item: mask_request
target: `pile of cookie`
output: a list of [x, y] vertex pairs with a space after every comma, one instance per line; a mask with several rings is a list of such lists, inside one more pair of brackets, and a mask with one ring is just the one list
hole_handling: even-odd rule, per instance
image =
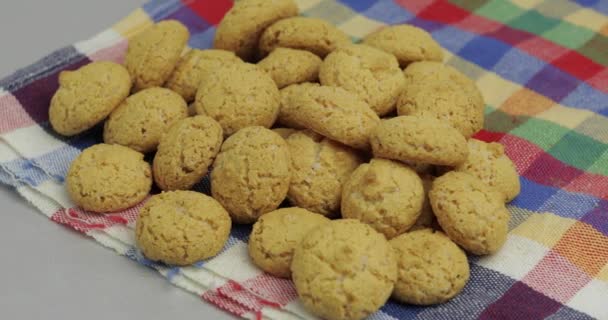
[[[213, 50], [187, 49], [189, 30], [177, 21], [161, 21], [130, 40], [124, 65], [108, 62], [94, 62], [75, 71], [63, 71], [59, 78], [60, 87], [50, 103], [50, 122], [55, 131], [66, 136], [79, 134], [103, 122], [103, 143], [87, 148], [71, 163], [66, 182], [68, 193], [77, 205], [92, 212], [106, 213], [129, 208], [146, 199], [154, 182], [163, 192], [150, 198], [140, 211], [136, 226], [136, 243], [147, 258], [173, 265], [187, 265], [218, 254], [227, 241], [232, 223], [254, 224], [249, 240], [249, 253], [254, 265], [277, 277], [292, 278], [303, 305], [318, 316], [329, 319], [361, 319], [379, 309], [391, 295], [404, 303], [427, 305], [446, 302], [461, 291], [470, 277], [466, 251], [477, 256], [495, 253], [505, 242], [510, 217], [505, 205], [521, 191], [517, 172], [500, 144], [482, 142], [471, 137], [484, 126], [484, 101], [475, 83], [454, 68], [443, 64], [443, 50], [426, 31], [410, 25], [389, 26], [367, 36], [355, 45], [345, 33], [323, 20], [300, 16], [293, 0], [243, 0], [236, 2], [217, 28]], [[190, 190], [209, 173], [212, 197]], [[153, 154], [152, 166], [144, 160], [144, 154]]]

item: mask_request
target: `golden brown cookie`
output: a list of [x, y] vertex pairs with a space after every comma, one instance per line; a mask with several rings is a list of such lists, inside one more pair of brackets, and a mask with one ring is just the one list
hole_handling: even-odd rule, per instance
[[292, 133], [286, 140], [291, 154], [291, 172], [292, 176], [287, 197], [291, 204], [328, 216], [336, 216], [339, 212], [342, 187], [352, 172], [362, 161], [361, 157], [353, 150], [343, 145], [323, 137], [309, 130]]
[[306, 234], [323, 223], [329, 222], [330, 220], [321, 215], [309, 211], [301, 208], [291, 207], [276, 210], [263, 215], [254, 225], [249, 238], [248, 247], [249, 254], [253, 262], [264, 271], [270, 274], [278, 277], [287, 278], [291, 276], [290, 266], [295, 248]]
[[209, 167], [220, 149], [223, 139], [221, 126], [210, 117], [200, 115], [175, 122], [162, 137], [153, 161], [153, 168], [155, 183], [163, 190], [190, 189], [206, 175]]
[[66, 179], [66, 187], [71, 199], [80, 207], [89, 211], [103, 213], [122, 210], [133, 206], [139, 203], [148, 195], [152, 184], [152, 176], [150, 165], [145, 162], [141, 153], [119, 145], [98, 144], [85, 149], [71, 164]]
[[399, 25], [389, 26], [381, 29], [365, 37], [362, 42], [367, 45], [378, 48], [395, 56], [399, 62], [399, 65], [403, 68], [412, 62], [421, 61], [437, 61], [441, 62], [443, 59], [443, 51], [440, 45], [433, 39], [429, 33], [422, 29], [412, 25], [403, 24]]
[[190, 191], [172, 191], [161, 193], [150, 198], [142, 208], [137, 219], [135, 232], [137, 245], [146, 257], [151, 260], [163, 262], [167, 264], [184, 266], [217, 255], [224, 246], [229, 236], [231, 228], [231, 220], [226, 210], [214, 199], [201, 193]]
[[235, 52], [237, 56], [246, 61], [250, 61], [255, 58], [257, 49], [258, 41], [262, 33], [268, 26], [281, 19], [298, 15], [298, 8], [296, 4], [293, 0], [274, 0], [270, 2], [267, 0], [242, 0], [235, 3], [233, 7], [227, 12], [218, 26], [216, 32], [214, 42], [214, 48], [227, 50]]
[[340, 46], [351, 43], [350, 38], [343, 32], [331, 24], [321, 19], [309, 17], [291, 17], [276, 22], [266, 29], [260, 38], [259, 47], [262, 56], [265, 56], [276, 48], [281, 47], [297, 49], [309, 51], [322, 58]]
[[371, 133], [380, 122], [375, 112], [363, 101], [353, 94], [339, 87], [317, 86], [309, 86], [289, 96], [286, 104], [282, 106], [281, 112], [284, 116], [298, 125], [312, 130], [331, 139], [352, 147], [365, 150], [369, 149], [369, 138]]
[[212, 194], [229, 212], [234, 222], [239, 223], [253, 223], [263, 214], [276, 209], [285, 198], [289, 187], [290, 177], [289, 163], [290, 159], [288, 148], [285, 141], [277, 134], [268, 129], [258, 126], [244, 128], [238, 131], [224, 142], [219, 153], [216, 158], [211, 176], [211, 184]]
[[403, 161], [410, 161], [441, 165], [457, 166], [466, 160], [468, 152], [465, 138], [454, 128], [447, 123], [433, 118], [424, 118], [409, 116], [400, 116], [387, 120], [383, 120], [379, 126], [372, 132], [370, 140], [374, 156]]
[[290, 99], [297, 96], [301, 95], [303, 91], [310, 87], [317, 87], [321, 85], [317, 83], [312, 83], [306, 82], [304, 83], [291, 85], [284, 88], [280, 90], [280, 94], [281, 98], [279, 114], [277, 118], [277, 122], [283, 126], [290, 128], [299, 129], [303, 129], [304, 127], [298, 124], [290, 117], [292, 113], [291, 108], [290, 110], [291, 104]]
[[226, 137], [243, 128], [250, 126], [261, 126], [269, 128], [273, 125], [279, 112], [280, 96], [277, 86], [268, 74], [255, 65], [246, 63], [234, 63], [215, 67], [212, 72], [208, 72], [203, 75], [196, 97], [195, 106], [196, 113], [207, 115], [219, 122]]
[[429, 61], [413, 62], [404, 70], [406, 83], [404, 89], [397, 102], [398, 115], [428, 116], [449, 122], [454, 127], [460, 131], [467, 139], [483, 128], [484, 116], [484, 104], [483, 97], [473, 81], [454, 68], [438, 62]]
[[436, 219], [432, 209], [428, 195], [435, 177], [429, 174], [419, 174], [422, 182], [424, 193], [424, 199], [420, 215], [410, 230], [420, 229], [425, 228], [430, 228], [436, 225]]
[[320, 67], [319, 76], [322, 85], [340, 87], [356, 95], [366, 102], [380, 117], [393, 111], [397, 100], [404, 87], [405, 80], [396, 58], [392, 55], [370, 46], [359, 44], [354, 44], [338, 48], [327, 56]]
[[519, 176], [512, 161], [505, 155], [503, 146], [498, 143], [486, 143], [482, 141], [474, 139], [469, 139], [468, 144], [469, 155], [466, 161], [453, 169], [456, 171], [466, 172], [477, 177], [490, 186], [505, 195], [505, 203], [512, 200], [520, 193], [520, 185]]
[[134, 84], [134, 90], [137, 91], [148, 88], [162, 86], [172, 73], [179, 60], [180, 56], [186, 45], [190, 36], [187, 28], [177, 20], [167, 20], [159, 22], [155, 25], [148, 28], [130, 40], [125, 58], [125, 65], [130, 74]]
[[403, 164], [385, 159], [372, 159], [370, 163], [360, 165], [351, 175], [344, 185], [342, 194], [341, 207], [342, 217], [356, 219], [370, 225], [377, 231], [383, 234], [389, 239], [393, 238], [403, 233], [413, 226], [421, 212], [424, 196], [422, 181], [415, 171]]
[[59, 75], [59, 88], [51, 100], [49, 110], [49, 121], [55, 131], [63, 136], [71, 136], [82, 132], [92, 127], [107, 117], [129, 94], [132, 84], [128, 71], [121, 65], [106, 61], [101, 61], [88, 64], [75, 71], [62, 71]]
[[390, 243], [394, 250], [397, 258], [398, 278], [392, 295], [395, 299], [407, 303], [419, 305], [429, 305], [443, 303], [449, 300], [462, 291], [470, 276], [469, 265], [466, 254], [443, 233], [429, 229], [422, 229], [403, 234], [391, 240]]
[[268, 73], [275, 82], [279, 89], [292, 84], [317, 81], [319, 70], [322, 60], [317, 56], [307, 51], [285, 48], [277, 48], [266, 57], [258, 63], [258, 66]]
[[111, 113], [105, 124], [103, 135], [105, 143], [123, 145], [144, 153], [154, 151], [157, 147], [162, 135], [165, 133], [174, 122], [187, 117], [187, 105], [181, 96], [171, 90], [163, 88], [150, 88], [141, 91], [129, 97], [117, 108]]
[[330, 320], [347, 319], [362, 319], [376, 311], [387, 301], [392, 292], [397, 275], [397, 268], [393, 249], [383, 235], [377, 232], [369, 226], [353, 219], [342, 219], [332, 221], [319, 226], [305, 236], [300, 244], [295, 250], [291, 267], [294, 284], [301, 301], [306, 308], [317, 316]]
[[199, 87], [203, 74], [218, 65], [235, 63], [236, 62], [243, 62], [231, 51], [209, 49], [203, 50], [193, 49], [184, 56], [178, 63], [175, 69], [167, 81], [165, 86], [179, 94], [188, 102], [194, 101], [198, 87]]
[[436, 179], [429, 194], [431, 205], [441, 227], [452, 240], [471, 253], [479, 255], [494, 253], [500, 249], [506, 240], [510, 215], [504, 204], [504, 196], [477, 178], [467, 173], [452, 171]]

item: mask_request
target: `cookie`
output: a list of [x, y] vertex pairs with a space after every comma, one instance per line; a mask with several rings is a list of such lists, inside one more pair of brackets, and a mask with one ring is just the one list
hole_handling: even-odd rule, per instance
[[279, 89], [290, 85], [305, 82], [313, 82], [318, 80], [319, 67], [322, 61], [319, 57], [307, 51], [284, 48], [277, 48], [266, 57], [258, 63], [258, 66], [268, 73], [275, 82]]
[[468, 281], [470, 275], [469, 264], [465, 253], [445, 235], [441, 232], [430, 229], [423, 229], [406, 233], [392, 239], [390, 243], [394, 250], [397, 258], [398, 278], [392, 296], [402, 302], [418, 305], [429, 305], [443, 303], [460, 293]]
[[441, 62], [443, 59], [443, 51], [440, 45], [433, 39], [429, 33], [422, 29], [412, 25], [403, 24], [399, 25], [389, 26], [381, 29], [367, 36], [363, 39], [362, 43], [382, 50], [395, 56], [399, 63], [400, 67], [404, 68], [412, 62], [421, 61], [437, 61]]
[[215, 67], [213, 71], [204, 74], [201, 80], [201, 84], [196, 94], [195, 109], [197, 113], [209, 116], [219, 122], [226, 137], [243, 128], [250, 126], [261, 126], [269, 128], [273, 125], [279, 112], [280, 96], [277, 86], [269, 75], [255, 65], [246, 63], [235, 63]]
[[249, 254], [254, 264], [266, 272], [277, 277], [288, 278], [292, 275], [290, 268], [294, 250], [304, 236], [313, 229], [324, 223], [331, 221], [321, 215], [309, 211], [301, 208], [291, 207], [276, 210], [263, 215], [254, 225], [249, 238], [248, 247]]
[[312, 130], [331, 139], [352, 147], [365, 150], [369, 149], [369, 138], [371, 133], [380, 122], [379, 118], [369, 105], [353, 94], [339, 87], [317, 86], [309, 86], [290, 96], [286, 105], [282, 106], [281, 112], [298, 125]]
[[198, 261], [212, 257], [218, 254], [228, 239], [231, 228], [231, 220], [226, 210], [214, 199], [201, 193], [190, 191], [169, 191], [151, 197], [141, 209], [136, 224], [135, 233], [136, 243], [146, 258], [155, 261], [159, 261], [171, 265], [186, 266]]
[[156, 184], [163, 190], [186, 190], [191, 188], [204, 177], [220, 149], [223, 139], [221, 126], [210, 117], [198, 115], [175, 122], [162, 137], [153, 161], [153, 171]]
[[163, 88], [149, 88], [141, 91], [129, 97], [117, 108], [110, 115], [105, 124], [103, 134], [104, 142], [110, 144], [118, 144], [123, 145], [144, 153], [154, 151], [157, 147], [162, 135], [166, 132], [173, 123], [181, 119], [186, 118], [188, 114], [187, 105], [181, 96], [171, 90]]
[[484, 103], [483, 98], [475, 83], [453, 67], [441, 64], [441, 62], [423, 61], [411, 63], [404, 71], [406, 85], [397, 102], [398, 115], [427, 116], [432, 117], [449, 122], [454, 127], [460, 131], [467, 139], [484, 127]]
[[292, 112], [290, 108], [291, 104], [290, 100], [291, 98], [302, 94], [303, 91], [310, 87], [317, 87], [321, 85], [317, 83], [304, 82], [304, 83], [291, 85], [284, 88], [280, 90], [280, 96], [281, 96], [279, 113], [277, 119], [277, 123], [283, 126], [290, 128], [299, 129], [303, 129], [304, 127], [296, 123], [291, 117]]
[[393, 250], [385, 237], [369, 226], [353, 219], [342, 219], [332, 221], [319, 226], [305, 236], [294, 252], [291, 268], [293, 281], [297, 292], [304, 307], [319, 317], [330, 320], [347, 319], [362, 319], [376, 311], [385, 303], [391, 294], [397, 277], [397, 267]]
[[65, 136], [72, 136], [89, 129], [105, 119], [129, 94], [132, 85], [129, 73], [123, 66], [112, 62], [101, 61], [88, 64], [75, 71], [62, 71], [59, 75], [59, 88], [51, 99], [49, 110], [49, 120], [51, 125], [56, 132]]
[[436, 224], [436, 219], [432, 209], [428, 195], [435, 177], [429, 174], [419, 174], [421, 179], [424, 192], [424, 198], [420, 214], [418, 218], [410, 230], [414, 230], [434, 227]]
[[490, 187], [478, 178], [467, 173], [452, 171], [434, 180], [430, 193], [429, 194], [431, 205], [441, 227], [452, 240], [469, 252], [478, 255], [490, 254], [499, 250], [506, 240], [510, 215], [504, 204], [504, 196]]
[[271, 4], [266, 0], [243, 0], [234, 3], [233, 7], [228, 11], [219, 24], [216, 31], [213, 46], [218, 49], [222, 49], [235, 52], [237, 56], [246, 61], [251, 61], [256, 57], [257, 45], [261, 34], [268, 26], [281, 19], [298, 15], [298, 8], [296, 4], [293, 0], [273, 0]]
[[377, 231], [385, 235], [388, 240], [403, 233], [413, 226], [420, 215], [424, 198], [424, 193], [422, 181], [415, 171], [403, 164], [385, 159], [372, 159], [370, 163], [360, 165], [351, 175], [344, 185], [342, 195], [341, 205], [342, 217], [359, 220], [371, 226]]
[[291, 172], [292, 176], [287, 197], [291, 204], [327, 216], [336, 216], [339, 212], [343, 184], [362, 161], [361, 157], [353, 149], [323, 137], [309, 130], [292, 133], [286, 140], [291, 154]]
[[177, 20], [167, 20], [159, 22], [155, 25], [148, 28], [130, 40], [125, 58], [125, 66], [129, 72], [134, 83], [134, 90], [137, 91], [148, 88], [162, 86], [169, 77], [178, 63], [180, 56], [186, 45], [190, 36], [187, 28]]
[[229, 64], [237, 62], [243, 62], [231, 51], [209, 49], [203, 50], [193, 49], [180, 59], [175, 69], [167, 81], [165, 86], [179, 94], [188, 102], [194, 101], [203, 74], [218, 65]]
[[297, 129], [287, 128], [275, 128], [271, 130], [276, 133], [286, 140], [288, 137], [294, 133], [298, 132], [298, 130]]
[[321, 19], [309, 17], [291, 17], [276, 22], [267, 28], [260, 37], [259, 48], [261, 55], [265, 56], [278, 47], [297, 49], [309, 51], [322, 58], [340, 46], [351, 43], [350, 38], [343, 32], [328, 22]]
[[150, 165], [145, 162], [141, 153], [119, 145], [97, 144], [84, 150], [71, 164], [66, 177], [66, 187], [69, 195], [73, 202], [85, 210], [102, 213], [117, 211], [131, 207], [142, 201], [149, 193], [152, 183], [152, 176]]
[[277, 134], [268, 129], [258, 126], [243, 128], [224, 141], [220, 151], [216, 158], [211, 176], [211, 187], [213, 197], [221, 203], [229, 212], [233, 220], [237, 223], [253, 223], [263, 214], [276, 209], [285, 198], [289, 187], [290, 177], [289, 165], [290, 161], [289, 152], [285, 141]]
[[373, 152], [376, 157], [405, 161], [419, 162], [440, 165], [455, 166], [464, 162], [468, 154], [466, 139], [454, 128], [447, 123], [433, 118], [406, 116], [400, 116], [391, 119], [385, 120], [372, 132], [370, 140]]
[[396, 58], [392, 55], [378, 49], [363, 44], [354, 44], [338, 48], [327, 56], [320, 67], [319, 78], [322, 85], [340, 87], [356, 95], [364, 101], [380, 116], [386, 115], [394, 110], [398, 98], [404, 87], [405, 80]]
[[460, 171], [465, 172], [477, 177], [487, 184], [503, 194], [507, 203], [512, 200], [520, 193], [520, 185], [519, 176], [512, 161], [505, 155], [503, 146], [498, 143], [488, 143], [474, 139], [468, 139], [468, 145], [469, 155], [464, 163], [454, 168], [455, 171]]

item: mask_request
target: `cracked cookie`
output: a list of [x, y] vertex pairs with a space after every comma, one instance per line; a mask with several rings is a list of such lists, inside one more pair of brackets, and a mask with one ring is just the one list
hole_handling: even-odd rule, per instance
[[166, 20], [157, 23], [134, 37], [130, 40], [125, 58], [125, 66], [129, 72], [134, 83], [134, 91], [138, 91], [144, 89], [153, 87], [162, 86], [172, 73], [188, 41], [190, 35], [188, 29], [178, 21], [174, 20]]
[[246, 61], [251, 61], [256, 57], [256, 53], [258, 42], [262, 33], [268, 26], [281, 19], [298, 15], [298, 8], [296, 4], [293, 0], [273, 0], [270, 4], [268, 0], [242, 0], [234, 3], [233, 7], [229, 10], [218, 25], [213, 44], [214, 48], [227, 50], [235, 52], [237, 56]]
[[401, 25], [388, 26], [368, 35], [363, 39], [362, 43], [382, 50], [395, 56], [399, 62], [400, 67], [404, 68], [412, 62], [429, 60], [442, 62], [443, 58], [443, 51], [441, 47], [431, 36], [427, 31], [412, 25], [403, 24]]
[[210, 117], [200, 115], [175, 122], [162, 137], [153, 161], [153, 171], [156, 184], [163, 190], [190, 189], [206, 175], [209, 167], [220, 149], [223, 139], [221, 126]]
[[277, 134], [268, 129], [258, 126], [241, 129], [224, 141], [220, 151], [216, 158], [211, 175], [211, 187], [213, 197], [221, 203], [229, 212], [234, 222], [239, 223], [254, 223], [261, 215], [276, 209], [285, 198], [289, 187], [290, 179], [290, 173], [289, 169], [290, 157], [286, 142]]
[[51, 99], [49, 110], [49, 120], [51, 125], [56, 132], [65, 136], [72, 136], [89, 129], [105, 119], [129, 94], [132, 83], [128, 71], [122, 66], [113, 62], [101, 61], [91, 63], [74, 71], [62, 71], [59, 75], [59, 88]]
[[327, 216], [336, 216], [339, 212], [342, 187], [352, 172], [363, 161], [357, 152], [348, 147], [326, 138], [309, 130], [292, 133], [286, 140], [291, 154], [291, 180], [287, 197], [291, 204]]
[[261, 55], [265, 56], [278, 47], [306, 50], [313, 53], [321, 58], [325, 58], [328, 54], [340, 46], [351, 43], [350, 38], [343, 32], [331, 24], [321, 19], [309, 17], [292, 17], [277, 21], [266, 29], [260, 37], [259, 48]]
[[435, 179], [429, 194], [431, 205], [441, 227], [452, 240], [469, 252], [478, 255], [490, 254], [499, 250], [506, 240], [510, 215], [504, 204], [504, 196], [490, 187], [478, 178], [467, 173], [453, 171]]
[[408, 162], [409, 161], [440, 165], [455, 166], [463, 163], [468, 155], [467, 142], [460, 132], [445, 122], [431, 118], [425, 118], [409, 116], [401, 116], [382, 121], [372, 133], [370, 140], [374, 156]]
[[97, 144], [84, 150], [71, 164], [66, 177], [66, 187], [71, 199], [80, 207], [89, 211], [103, 213], [121, 210], [134, 206], [143, 200], [149, 193], [152, 183], [152, 176], [150, 165], [144, 161], [143, 154], [120, 145]]
[[258, 63], [258, 66], [268, 73], [275, 82], [279, 89], [292, 84], [307, 82], [313, 82], [318, 80], [319, 68], [322, 61], [319, 57], [307, 51], [285, 48], [278, 48], [273, 51], [265, 58]]
[[280, 108], [279, 113], [277, 119], [277, 123], [289, 128], [299, 129], [303, 129], [304, 127], [296, 123], [296, 122], [291, 115], [294, 114], [294, 111], [290, 109], [292, 105], [290, 99], [297, 96], [302, 94], [307, 88], [314, 87], [318, 87], [321, 85], [317, 83], [304, 82], [306, 83], [294, 84], [286, 87], [280, 90]]
[[406, 83], [396, 58], [392, 55], [370, 46], [359, 44], [354, 44], [337, 48], [324, 59], [319, 71], [319, 78], [322, 85], [340, 87], [356, 95], [364, 101], [380, 116], [390, 113], [395, 109], [396, 102]]
[[250, 126], [261, 126], [269, 128], [273, 125], [279, 113], [280, 95], [278, 88], [268, 74], [255, 65], [246, 63], [234, 63], [215, 67], [212, 72], [205, 73], [201, 80], [201, 84], [197, 92], [194, 106], [197, 113], [207, 115], [219, 122], [222, 127], [225, 137], [229, 136], [240, 129]]
[[292, 276], [296, 290], [304, 306], [315, 315], [329, 320], [348, 319], [362, 319], [376, 311], [387, 301], [390, 296], [397, 278], [397, 266], [393, 250], [385, 237], [369, 226], [353, 219], [343, 219], [329, 222], [319, 226], [305, 236], [295, 250], [291, 266]]
[[253, 262], [264, 271], [275, 276], [285, 278], [289, 278], [291, 275], [290, 267], [294, 250], [304, 236], [313, 229], [324, 223], [331, 221], [323, 216], [298, 207], [290, 207], [276, 210], [263, 215], [254, 225], [249, 238], [248, 247], [249, 254]]
[[231, 220], [226, 210], [214, 199], [201, 193], [190, 191], [169, 191], [151, 197], [141, 209], [136, 224], [135, 233], [137, 245], [147, 258], [154, 261], [159, 261], [171, 265], [185, 266], [217, 255], [224, 246], [229, 236], [231, 228]]
[[229, 64], [237, 62], [242, 62], [234, 53], [230, 51], [210, 49], [206, 50], [193, 49], [180, 59], [175, 69], [167, 81], [165, 86], [179, 94], [188, 102], [194, 101], [202, 77], [205, 72], [208, 72], [218, 65]]
[[466, 254], [443, 233], [429, 229], [422, 229], [403, 234], [389, 241], [395, 252], [397, 258], [398, 278], [392, 296], [397, 300], [407, 303], [419, 305], [428, 305], [444, 303], [462, 291], [470, 276], [469, 265]]
[[171, 90], [163, 88], [149, 88], [141, 91], [129, 97], [118, 107], [109, 116], [105, 124], [103, 134], [104, 142], [110, 144], [118, 144], [123, 145], [144, 153], [154, 151], [157, 147], [162, 135], [166, 132], [173, 123], [188, 116], [188, 109], [187, 105], [181, 96]]
[[424, 198], [424, 193], [422, 181], [415, 171], [403, 164], [385, 159], [372, 159], [370, 163], [361, 164], [350, 176], [344, 185], [342, 195], [341, 205], [342, 217], [356, 219], [371, 226], [377, 231], [383, 234], [389, 239], [393, 238], [403, 233], [413, 226], [420, 215]]

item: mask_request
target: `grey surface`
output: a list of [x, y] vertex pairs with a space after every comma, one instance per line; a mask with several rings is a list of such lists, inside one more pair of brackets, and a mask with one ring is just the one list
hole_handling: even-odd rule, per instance
[[[22, 199], [10, 188], [0, 185], [0, 319], [141, 319], [233, 319], [228, 314], [203, 302], [197, 297], [173, 286], [153, 271], [143, 267], [102, 247], [90, 239], [48, 220]], [[0, 5], [0, 38], [2, 42], [0, 53], [0, 79], [19, 68], [29, 64], [56, 49], [87, 38], [109, 26], [142, 4], [145, 0], [55, 0], [51, 1], [29, 0], [1, 0]]]

